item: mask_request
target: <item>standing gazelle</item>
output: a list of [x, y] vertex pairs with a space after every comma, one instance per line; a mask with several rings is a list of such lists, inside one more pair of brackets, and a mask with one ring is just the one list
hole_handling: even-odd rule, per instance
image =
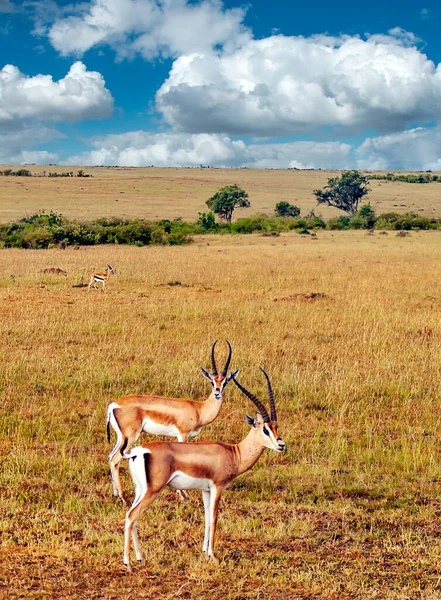
[[129, 455], [123, 454], [129, 461], [130, 470], [136, 489], [134, 502], [126, 515], [125, 526], [124, 562], [130, 572], [130, 541], [132, 536], [137, 560], [143, 563], [137, 531], [137, 521], [140, 515], [166, 486], [179, 490], [200, 489], [202, 493], [205, 515], [205, 532], [202, 550], [210, 557], [214, 557], [214, 545], [219, 501], [223, 490], [228, 488], [236, 477], [252, 468], [266, 447], [282, 453], [285, 449], [285, 445], [277, 430], [277, 419], [274, 399], [268, 375], [263, 371], [267, 380], [271, 413], [271, 417], [262, 403], [233, 378], [234, 382], [257, 407], [259, 411], [255, 418], [246, 415], [247, 422], [251, 427], [250, 433], [237, 445], [212, 442], [183, 443], [154, 441], [133, 449]]
[[102, 291], [104, 291], [106, 283], [110, 276], [115, 274], [115, 272], [111, 265], [107, 265], [105, 273], [92, 273], [88, 286], [88, 290], [90, 293], [91, 284], [96, 290], [96, 285], [98, 282], [102, 283]]
[[129, 450], [138, 439], [142, 431], [150, 434], [176, 437], [179, 442], [188, 441], [199, 434], [202, 428], [212, 422], [218, 415], [222, 405], [224, 389], [230, 380], [237, 374], [238, 370], [227, 375], [233, 349], [228, 341], [229, 352], [224, 368], [219, 376], [215, 360], [216, 340], [211, 349], [212, 374], [202, 368], [202, 373], [210, 382], [212, 386], [211, 394], [205, 402], [200, 402], [182, 398], [172, 398], [156, 396], [131, 395], [122, 397], [109, 405], [107, 412], [107, 435], [110, 442], [110, 425], [114, 429], [117, 435], [116, 443], [109, 456], [109, 460], [113, 486], [113, 493], [124, 501], [119, 472], [119, 464], [121, 460], [121, 448]]

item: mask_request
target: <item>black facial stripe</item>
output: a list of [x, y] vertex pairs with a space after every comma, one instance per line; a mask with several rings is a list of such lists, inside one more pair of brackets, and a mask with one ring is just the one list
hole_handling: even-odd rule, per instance
[[263, 429], [263, 433], [268, 436], [270, 436], [270, 434], [269, 430], [265, 427]]

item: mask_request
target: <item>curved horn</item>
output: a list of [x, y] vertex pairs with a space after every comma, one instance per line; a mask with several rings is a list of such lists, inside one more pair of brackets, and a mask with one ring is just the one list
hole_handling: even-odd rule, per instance
[[262, 371], [266, 378], [268, 387], [268, 392], [270, 404], [271, 417], [271, 421], [276, 422], [277, 422], [277, 418], [276, 411], [274, 396], [269, 376], [268, 375], [263, 368], [260, 368], [261, 372]]
[[265, 423], [267, 423], [271, 421], [270, 417], [266, 409], [262, 403], [258, 400], [259, 399], [247, 390], [233, 377], [233, 380], [237, 387], [254, 403], [262, 416]]
[[225, 377], [227, 374], [227, 373], [231, 359], [232, 353], [232, 348], [230, 343], [227, 339], [226, 341], [229, 347], [229, 353], [227, 359], [221, 375]]
[[215, 347], [218, 341], [217, 339], [212, 346], [211, 357], [213, 376], [217, 376], [218, 374], [215, 359]]

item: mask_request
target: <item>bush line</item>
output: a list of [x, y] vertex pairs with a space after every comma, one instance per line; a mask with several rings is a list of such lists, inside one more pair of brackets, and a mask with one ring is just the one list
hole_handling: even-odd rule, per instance
[[233, 223], [216, 223], [213, 213], [200, 213], [197, 223], [190, 223], [180, 219], [172, 220], [147, 221], [143, 219], [125, 220], [118, 218], [102, 218], [89, 222], [68, 220], [63, 215], [51, 212], [47, 214], [43, 212], [12, 223], [0, 224], [0, 248], [12, 248], [43, 249], [54, 247], [65, 247], [75, 245], [125, 244], [141, 246], [148, 245], [179, 245], [191, 243], [193, 235], [208, 233], [215, 234], [247, 234], [256, 232], [277, 234], [282, 232], [295, 231], [301, 234], [309, 234], [319, 229], [339, 230], [358, 229], [403, 230], [424, 230], [441, 228], [441, 219], [433, 217], [424, 217], [411, 213], [402, 214], [388, 213], [376, 216], [370, 205], [366, 205], [353, 217], [344, 215], [330, 219], [326, 222], [312, 212], [303, 218], [257, 215], [239, 219]]

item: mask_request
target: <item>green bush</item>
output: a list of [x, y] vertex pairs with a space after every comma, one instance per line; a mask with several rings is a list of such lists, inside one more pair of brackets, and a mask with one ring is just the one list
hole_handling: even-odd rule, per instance
[[300, 208], [294, 205], [293, 205], [286, 201], [282, 201], [277, 203], [275, 207], [275, 211], [276, 215], [283, 217], [298, 217], [300, 214]]
[[209, 213], [201, 212], [198, 213], [199, 217], [197, 223], [197, 224], [204, 232], [219, 230], [219, 226], [216, 222], [214, 213], [210, 211]]
[[329, 219], [326, 225], [326, 228], [330, 230], [341, 230], [348, 229], [351, 218], [347, 216], [338, 216], [340, 217], [336, 217]]

